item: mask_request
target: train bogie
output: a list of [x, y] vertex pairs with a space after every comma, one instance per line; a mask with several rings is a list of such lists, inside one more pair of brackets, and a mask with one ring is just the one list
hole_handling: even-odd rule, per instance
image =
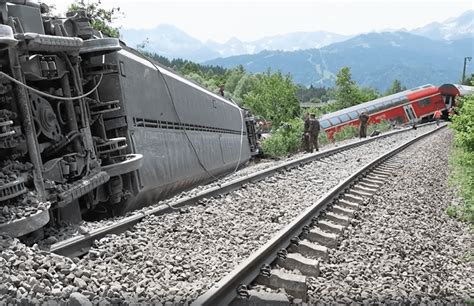
[[158, 65], [112, 38], [104, 38], [92, 29], [84, 12], [69, 14], [65, 20], [41, 16], [41, 7], [35, 0], [13, 1], [1, 7], [0, 42], [2, 57], [0, 69], [0, 162], [3, 167], [0, 179], [0, 233], [20, 236], [39, 229], [50, 221], [79, 220], [82, 215], [95, 216], [99, 212], [120, 213], [146, 205], [195, 185], [232, 171], [245, 163], [258, 148], [254, 145], [251, 119], [246, 112], [230, 101], [218, 96]]

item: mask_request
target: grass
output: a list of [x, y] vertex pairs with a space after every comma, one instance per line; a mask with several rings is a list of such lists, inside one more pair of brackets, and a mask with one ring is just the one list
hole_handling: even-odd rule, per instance
[[370, 135], [376, 130], [382, 133], [390, 130], [391, 129], [391, 125], [389, 121], [383, 120], [380, 121], [380, 122], [376, 124], [372, 124], [368, 126], [367, 130], [367, 134]]
[[450, 217], [454, 217], [467, 222], [474, 226], [474, 154], [471, 152], [467, 152], [462, 148], [455, 145], [450, 156], [450, 163], [451, 171], [449, 181], [451, 186], [457, 187], [459, 194], [463, 199], [464, 205], [456, 206], [451, 206], [447, 208], [446, 212]]
[[349, 125], [345, 126], [341, 129], [339, 131], [335, 132], [333, 136], [335, 141], [340, 141], [357, 137], [358, 133], [358, 128], [352, 125]]
[[[300, 119], [294, 119], [287, 123], [284, 123], [281, 127], [274, 131], [271, 137], [263, 141], [262, 146], [266, 156], [273, 157], [281, 157], [304, 149], [303, 146], [302, 137], [304, 126], [304, 122]], [[341, 141], [357, 137], [359, 133], [359, 127], [357, 126], [347, 125], [333, 135], [334, 141]], [[368, 126], [368, 136], [375, 130], [382, 132], [390, 130], [391, 126], [388, 121], [382, 121], [378, 124], [372, 124]], [[331, 142], [327, 134], [324, 130], [321, 130], [318, 138], [319, 147], [325, 145]]]

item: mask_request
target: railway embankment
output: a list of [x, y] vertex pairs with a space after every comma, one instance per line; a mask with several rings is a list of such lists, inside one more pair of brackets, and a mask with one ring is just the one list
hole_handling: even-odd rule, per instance
[[250, 184], [225, 196], [208, 199], [184, 212], [180, 210], [161, 216], [151, 216], [124, 234], [108, 236], [97, 242], [88, 255], [83, 258], [70, 259], [42, 251], [35, 247], [29, 248], [14, 239], [2, 239], [0, 265], [2, 270], [0, 292], [0, 299], [8, 301], [67, 301], [72, 292], [79, 292], [91, 301], [117, 302], [121, 301], [152, 302], [180, 302], [196, 298], [269, 239], [279, 230], [331, 188], [347, 177], [356, 169], [399, 144], [423, 132], [418, 130], [399, 134], [392, 137], [380, 139], [321, 160], [282, 173], [259, 182]]
[[367, 204], [358, 217], [349, 227], [339, 248], [331, 254], [329, 262], [320, 264], [321, 275], [311, 280], [310, 303], [424, 303], [441, 303], [446, 304], [472, 302], [474, 289], [474, 272], [472, 266], [473, 237], [467, 224], [447, 215], [446, 208], [459, 200], [454, 190], [448, 186], [449, 166], [448, 162], [453, 138], [452, 130], [446, 129], [438, 135], [433, 135], [401, 153], [399, 158], [401, 166], [392, 177]]
[[[18, 240], [5, 238], [0, 240], [0, 300], [8, 302], [62, 302], [81, 297], [94, 303], [145, 302], [162, 302], [182, 303], [195, 299], [271, 238], [275, 233], [323, 195], [328, 190], [350, 175], [356, 169], [388, 150], [414, 137], [420, 130], [383, 139], [283, 172], [222, 196], [206, 199], [197, 206], [160, 216], [151, 216], [121, 235], [110, 235], [98, 241], [85, 257], [70, 259], [21, 244]], [[446, 129], [424, 140], [398, 157], [401, 166], [351, 224], [337, 249], [329, 251], [329, 262], [320, 264], [321, 277], [310, 278], [310, 302], [448, 302], [463, 302], [470, 298], [472, 290], [472, 269], [467, 261], [473, 238], [466, 225], [448, 216], [444, 209], [458, 197], [447, 185], [447, 162], [452, 134]]]

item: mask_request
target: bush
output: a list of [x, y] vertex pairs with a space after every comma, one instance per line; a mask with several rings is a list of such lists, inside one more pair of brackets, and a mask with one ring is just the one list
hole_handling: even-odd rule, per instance
[[455, 186], [458, 187], [460, 196], [464, 199], [464, 205], [458, 209], [457, 215], [463, 220], [474, 224], [474, 154], [471, 152], [467, 152], [463, 149], [457, 146], [456, 145], [451, 154], [450, 159], [451, 170], [450, 179], [450, 183]]
[[340, 129], [339, 131], [335, 132], [333, 136], [335, 141], [340, 141], [353, 138], [357, 136], [358, 134], [358, 127], [351, 125], [347, 125]]
[[368, 135], [370, 135], [376, 130], [377, 130], [382, 133], [390, 130], [391, 129], [391, 125], [389, 121], [383, 120], [380, 121], [380, 122], [376, 124], [372, 124], [368, 125], [367, 132]]
[[321, 129], [321, 130], [318, 137], [318, 143], [320, 147], [329, 143], [330, 142], [329, 138], [327, 134], [324, 130]]
[[454, 131], [454, 148], [450, 158], [451, 170], [450, 181], [458, 187], [461, 196], [464, 200], [464, 206], [460, 208], [458, 214], [461, 219], [474, 224], [474, 96], [470, 96], [461, 100], [457, 111], [457, 115], [452, 115], [452, 123], [451, 127]]
[[452, 127], [455, 131], [455, 141], [456, 145], [463, 148], [469, 152], [474, 152], [474, 96], [471, 96], [460, 100], [459, 106], [457, 109], [457, 116], [456, 114], [452, 116]]
[[283, 156], [289, 153], [294, 153], [300, 150], [302, 146], [302, 137], [304, 129], [304, 124], [303, 120], [297, 118], [289, 121], [289, 122], [281, 124], [281, 127], [274, 132], [270, 138], [265, 139], [262, 143], [262, 147], [265, 154], [272, 157]]

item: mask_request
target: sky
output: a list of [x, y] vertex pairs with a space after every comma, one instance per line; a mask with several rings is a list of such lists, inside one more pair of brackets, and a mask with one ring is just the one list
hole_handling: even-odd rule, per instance
[[[217, 0], [196, 1], [182, 0], [102, 0], [103, 8], [120, 7], [124, 16], [114, 22], [122, 28], [149, 29], [161, 24], [171, 24], [202, 41], [213, 40], [219, 42], [224, 42], [233, 37], [246, 41], [256, 40], [263, 37], [300, 31], [325, 31], [349, 35], [370, 32], [405, 28], [409, 30], [437, 21], [443, 21], [451, 17], [455, 17], [470, 9], [474, 9], [474, 0], [322, 0], [257, 0], [251, 1]], [[57, 12], [64, 12], [71, 0], [41, 0], [46, 3], [56, 5]]]

